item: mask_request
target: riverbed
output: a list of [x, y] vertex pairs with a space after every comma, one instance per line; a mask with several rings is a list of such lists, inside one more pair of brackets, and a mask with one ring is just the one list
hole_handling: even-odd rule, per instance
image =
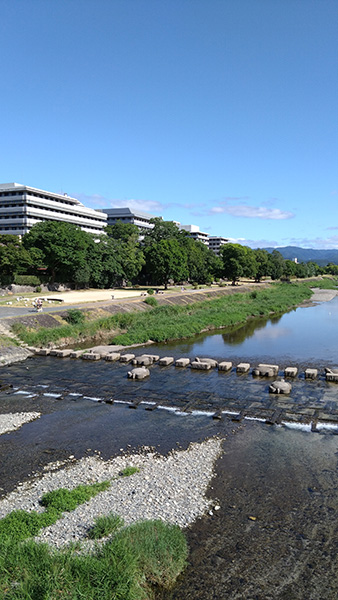
[[[288, 424], [272, 425], [246, 418], [235, 422], [231, 418], [248, 403], [261, 405], [262, 414], [270, 409], [271, 398], [266, 380], [249, 376], [239, 377], [235, 373], [197, 372], [152, 366], [150, 380], [143, 382], [132, 382], [125, 377], [129, 367], [100, 361], [96, 363], [51, 357], [37, 357], [2, 369], [2, 381], [13, 383], [14, 388], [1, 393], [1, 413], [41, 413], [39, 417], [0, 437], [0, 492], [3, 497], [25, 482], [44, 475], [52, 462], [65, 463], [100, 456], [105, 462], [116, 456], [126, 456], [144, 452], [144, 446], [161, 455], [168, 455], [172, 449], [185, 450], [189, 445], [216, 436], [223, 440], [223, 455], [216, 463], [216, 475], [207, 494], [211, 503], [205, 515], [186, 530], [191, 551], [187, 570], [171, 593], [162, 595], [162, 599], [285, 599], [334, 600], [338, 595], [336, 532], [338, 439], [336, 426], [312, 432], [305, 420], [290, 420]], [[235, 344], [223, 335], [201, 336], [192, 341], [160, 346], [155, 351], [162, 355], [202, 355], [236, 361], [248, 356], [255, 364], [268, 356], [283, 367], [290, 360], [302, 370], [307, 366], [337, 365], [335, 337], [330, 338], [330, 356], [317, 341], [317, 331], [336, 327], [337, 309], [334, 301], [285, 314], [277, 321], [267, 320], [265, 326], [254, 323], [253, 335]], [[322, 375], [315, 381], [305, 382], [301, 372], [295, 383], [291, 399], [293, 415], [299, 410], [335, 409], [338, 402], [338, 385], [325, 382]], [[264, 335], [265, 345], [245, 349], [245, 345], [259, 332], [284, 328], [285, 320], [298, 314], [307, 321], [302, 330], [312, 327], [312, 349], [294, 346], [295, 352], [289, 354], [279, 348], [281, 336], [276, 335], [274, 345], [267, 347], [271, 335]], [[219, 406], [227, 410], [221, 421], [213, 420], [211, 415]], [[132, 411], [129, 405], [140, 397], [144, 402]], [[155, 410], [148, 410], [152, 402], [160, 405]], [[263, 356], [256, 351], [265, 347]], [[191, 410], [183, 411], [190, 404]]]

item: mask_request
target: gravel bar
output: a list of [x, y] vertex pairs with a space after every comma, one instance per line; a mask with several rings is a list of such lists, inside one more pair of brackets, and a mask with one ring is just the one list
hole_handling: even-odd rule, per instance
[[37, 412], [29, 412], [25, 413], [19, 412], [21, 413], [14, 413], [4, 414], [0, 415], [0, 435], [9, 432], [16, 430], [24, 424], [39, 418], [41, 413]]
[[[60, 469], [61, 463], [53, 463], [46, 467], [47, 472], [40, 478], [31, 478], [19, 486], [0, 502], [0, 518], [17, 509], [40, 512], [44, 510], [39, 503], [43, 494], [61, 487], [73, 490], [77, 485], [111, 480], [111, 487], [93, 498], [70, 513], [64, 513], [61, 519], [55, 524], [42, 530], [38, 540], [59, 548], [71, 542], [84, 541], [88, 530], [93, 524], [96, 517], [113, 513], [122, 517], [127, 525], [141, 520], [158, 519], [185, 527], [214, 507], [217, 502], [207, 499], [205, 494], [214, 472], [214, 465], [221, 452], [222, 439], [212, 438], [199, 443], [191, 444], [187, 450], [172, 450], [167, 457], [145, 449], [137, 454], [122, 455], [106, 461], [98, 456], [85, 457], [75, 462], [72, 456]], [[140, 471], [128, 477], [121, 477], [121, 471], [128, 466], [138, 467]]]

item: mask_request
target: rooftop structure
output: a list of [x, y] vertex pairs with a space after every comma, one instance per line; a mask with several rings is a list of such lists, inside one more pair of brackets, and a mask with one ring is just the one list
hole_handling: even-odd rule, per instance
[[213, 251], [216, 255], [219, 255], [220, 249], [223, 245], [229, 242], [229, 239], [227, 238], [222, 237], [218, 236], [210, 236], [209, 239], [209, 249]]
[[80, 201], [65, 194], [60, 194], [49, 192], [15, 183], [0, 184], [0, 234], [25, 235], [37, 222], [48, 221], [58, 221], [72, 223], [88, 233], [97, 234], [103, 233], [103, 229], [107, 224], [107, 216], [93, 209], [85, 207]]
[[200, 230], [199, 226], [193, 225], [179, 225], [179, 228], [188, 232], [189, 236], [194, 239], [201, 242], [207, 246], [209, 246], [209, 234], [200, 231]]
[[102, 209], [101, 212], [107, 215], [107, 225], [114, 225], [118, 221], [126, 223], [130, 223], [136, 225], [141, 231], [144, 229], [151, 229], [155, 226], [149, 221], [156, 216], [139, 210], [133, 210], [129, 208], [125, 207], [126, 208], [114, 208]]

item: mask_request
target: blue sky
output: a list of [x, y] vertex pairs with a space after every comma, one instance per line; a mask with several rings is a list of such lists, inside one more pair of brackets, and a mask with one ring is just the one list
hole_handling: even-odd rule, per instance
[[195, 224], [212, 235], [222, 235], [253, 247], [296, 245], [317, 248], [338, 248], [338, 0], [0, 0], [1, 137], [0, 182], [20, 183], [55, 192], [66, 192], [94, 208], [131, 206], [186, 224]]

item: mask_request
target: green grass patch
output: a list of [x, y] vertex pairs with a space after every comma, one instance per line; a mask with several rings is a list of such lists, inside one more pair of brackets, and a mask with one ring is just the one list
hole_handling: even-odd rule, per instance
[[121, 472], [121, 476], [125, 477], [130, 476], [136, 473], [140, 472], [140, 470], [138, 467], [134, 466], [128, 466]]
[[88, 532], [88, 537], [91, 539], [100, 539], [108, 536], [114, 533], [124, 525], [123, 519], [119, 516], [114, 514], [109, 514], [111, 515], [96, 517], [94, 525]]
[[19, 510], [13, 511], [0, 520], [0, 540], [10, 539], [13, 541], [20, 541], [37, 535], [41, 528], [54, 524], [60, 517], [63, 512], [72, 511], [79, 505], [87, 501], [99, 493], [107, 489], [110, 485], [109, 481], [88, 485], [82, 485], [78, 486], [72, 490], [61, 488], [48, 493], [43, 496], [40, 503], [47, 509], [44, 512], [38, 513], [34, 511], [30, 512]]
[[80, 485], [72, 490], [62, 488], [46, 493], [41, 500], [41, 505], [47, 508], [62, 512], [75, 510], [77, 506], [86, 502], [99, 493], [106, 490], [111, 486], [109, 481], [102, 482], [88, 485]]
[[[42, 328], [32, 331], [20, 324], [13, 326], [20, 339], [33, 346], [43, 346], [50, 342], [56, 343], [62, 338], [70, 338], [76, 340], [92, 337], [100, 332], [121, 332], [109, 341], [119, 344], [128, 345], [135, 343], [145, 343], [150, 339], [159, 342], [191, 337], [205, 330], [229, 327], [242, 324], [250, 317], [259, 316], [267, 316], [273, 313], [280, 314], [296, 306], [304, 300], [310, 298], [312, 293], [310, 289], [316, 282], [310, 281], [299, 283], [275, 283], [264, 289], [256, 289], [251, 292], [233, 294], [182, 306], [158, 306], [144, 313], [139, 312], [121, 313], [74, 325], [69, 324], [53, 328]], [[328, 285], [325, 280], [318, 281], [318, 285]]]
[[77, 547], [69, 547], [62, 551], [51, 550], [46, 544], [38, 544], [31, 540], [21, 543], [1, 538], [0, 545], [0, 597], [9, 600], [65, 600], [71, 598], [75, 600], [154, 600], [157, 587], [170, 588], [185, 566], [188, 553], [187, 543], [183, 534], [177, 526], [167, 525], [160, 521], [149, 521], [136, 524], [121, 530], [109, 541], [99, 546], [90, 554], [79, 553]]

